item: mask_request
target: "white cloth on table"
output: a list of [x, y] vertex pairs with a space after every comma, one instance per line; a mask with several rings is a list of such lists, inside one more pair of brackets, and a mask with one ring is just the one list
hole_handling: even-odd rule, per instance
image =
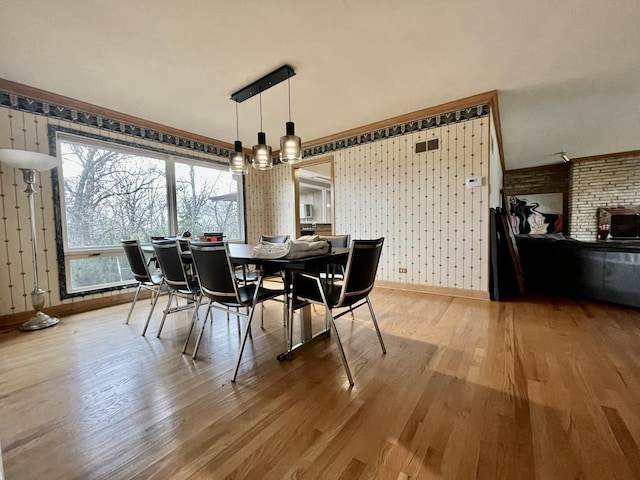
[[259, 258], [272, 259], [281, 258], [288, 254], [290, 249], [290, 245], [289, 241], [282, 243], [276, 243], [261, 241], [258, 245], [253, 248], [253, 258]]
[[329, 245], [327, 241], [322, 240], [320, 241], [291, 241], [291, 246], [286, 258], [300, 258], [319, 255], [327, 253], [329, 249]]
[[288, 240], [286, 243], [274, 243], [263, 241], [253, 249], [253, 258], [275, 259], [280, 258], [300, 258], [320, 255], [327, 253], [329, 249], [329, 245], [327, 241]]
[[308, 242], [317, 241], [320, 239], [319, 235], [318, 235], [312, 234], [314, 235], [305, 235], [300, 237], [295, 241], [304, 241]]

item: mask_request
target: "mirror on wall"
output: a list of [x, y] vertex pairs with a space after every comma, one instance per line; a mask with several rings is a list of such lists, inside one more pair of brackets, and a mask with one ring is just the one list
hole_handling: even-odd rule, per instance
[[310, 161], [294, 166], [295, 196], [294, 204], [296, 209], [295, 215], [296, 221], [296, 235], [300, 236], [313, 234], [324, 235], [331, 235], [334, 230], [334, 205], [333, 182], [333, 157], [324, 158]]

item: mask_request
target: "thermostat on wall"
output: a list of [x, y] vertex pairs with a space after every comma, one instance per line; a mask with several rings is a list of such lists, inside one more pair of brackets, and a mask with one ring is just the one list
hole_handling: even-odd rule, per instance
[[473, 175], [468, 177], [467, 178], [465, 184], [466, 188], [482, 187], [482, 176], [478, 175]]

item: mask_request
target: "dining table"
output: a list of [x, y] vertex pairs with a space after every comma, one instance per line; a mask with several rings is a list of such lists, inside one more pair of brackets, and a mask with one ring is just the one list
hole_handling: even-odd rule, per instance
[[[228, 243], [229, 253], [231, 262], [236, 265], [252, 265], [272, 271], [279, 270], [283, 272], [284, 286], [286, 294], [287, 311], [289, 311], [290, 303], [293, 299], [291, 294], [293, 287], [293, 273], [298, 272], [308, 272], [315, 273], [327, 270], [328, 265], [342, 265], [346, 264], [350, 250], [349, 248], [333, 248], [329, 252], [294, 258], [263, 258], [254, 256], [254, 245], [246, 244]], [[278, 361], [291, 360], [293, 353], [306, 346], [316, 339], [327, 336], [331, 333], [328, 328], [313, 333], [311, 309], [309, 304], [293, 305], [300, 313], [300, 338], [298, 343], [293, 344], [292, 334], [289, 335], [288, 348], [277, 356]], [[287, 324], [292, 332], [289, 323], [293, 318], [287, 318]]]
[[[346, 265], [350, 249], [336, 247], [325, 253], [316, 254], [310, 253], [306, 256], [294, 258], [265, 258], [254, 256], [255, 245], [228, 242], [229, 257], [232, 264], [240, 266], [254, 265], [259, 268], [263, 268], [272, 271], [282, 271], [284, 284], [287, 313], [292, 300], [293, 276], [294, 272], [305, 272], [316, 273], [327, 270], [330, 265]], [[313, 332], [311, 308], [309, 304], [294, 305], [294, 309], [300, 312], [300, 340], [294, 345], [292, 335], [288, 334], [288, 345], [285, 351], [277, 355], [278, 361], [291, 360], [293, 353], [306, 346], [316, 339], [330, 335], [330, 331], [325, 323], [325, 328], [317, 332]], [[192, 261], [190, 250], [183, 250], [182, 255], [183, 260], [188, 264]], [[143, 245], [142, 250], [148, 253], [154, 252], [152, 245]], [[287, 318], [287, 324], [290, 333], [292, 330], [291, 326], [292, 318]]]

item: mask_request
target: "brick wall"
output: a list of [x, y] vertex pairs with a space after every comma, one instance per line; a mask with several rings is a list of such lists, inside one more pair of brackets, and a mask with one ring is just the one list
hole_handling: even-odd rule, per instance
[[631, 206], [640, 204], [640, 154], [623, 158], [609, 158], [591, 161], [577, 162], [573, 164], [570, 181], [569, 210], [569, 221], [572, 237], [581, 240], [594, 241], [597, 236], [597, 208], [602, 207]]

